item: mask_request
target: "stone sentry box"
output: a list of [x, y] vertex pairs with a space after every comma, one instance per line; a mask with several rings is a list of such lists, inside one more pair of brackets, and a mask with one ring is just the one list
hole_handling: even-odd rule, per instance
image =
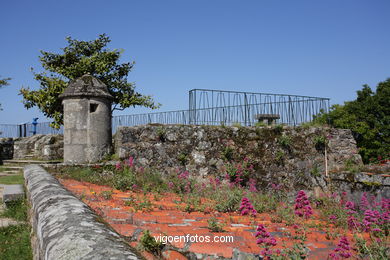
[[64, 116], [64, 163], [69, 163], [73, 164], [82, 163], [91, 163], [101, 160], [107, 154], [111, 153], [112, 149], [111, 110], [111, 103], [113, 98], [108, 91], [107, 87], [103, 82], [88, 74], [86, 74], [81, 77], [71, 81], [63, 93], [59, 96], [62, 100]]

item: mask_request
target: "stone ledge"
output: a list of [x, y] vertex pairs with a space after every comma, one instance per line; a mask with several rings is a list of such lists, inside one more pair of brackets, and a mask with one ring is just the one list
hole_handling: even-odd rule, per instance
[[32, 243], [34, 259], [56, 260], [89, 259], [141, 259], [127, 243], [116, 233], [104, 224], [98, 221], [99, 218], [90, 210], [90, 208], [79, 200], [62, 186], [56, 179], [45, 171], [42, 167], [35, 165], [29, 165], [24, 168], [24, 173], [27, 195], [29, 201], [31, 205], [30, 216], [34, 235], [32, 239]]
[[23, 199], [24, 195], [24, 193], [23, 186], [19, 184], [9, 185], [4, 185], [0, 184], [4, 189], [2, 193], [2, 199], [4, 203], [11, 202], [9, 201], [14, 201], [19, 199]]

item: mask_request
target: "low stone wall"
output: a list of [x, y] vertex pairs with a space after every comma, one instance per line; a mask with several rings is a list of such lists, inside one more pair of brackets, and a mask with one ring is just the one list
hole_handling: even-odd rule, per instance
[[14, 138], [14, 146], [13, 159], [22, 159], [27, 157], [25, 156], [30, 156], [39, 159], [47, 160], [62, 159], [63, 157], [63, 135], [34, 135], [30, 137], [20, 138]]
[[60, 183], [52, 176], [39, 166], [33, 165], [25, 166], [24, 172], [25, 182], [27, 190], [27, 196], [31, 205], [30, 214], [30, 219], [33, 229], [32, 245], [33, 249], [34, 259], [56, 260], [89, 259], [141, 259], [132, 250], [132, 249], [120, 236], [98, 220], [99, 218], [83, 203], [68, 191], [64, 189]]
[[317, 186], [323, 187], [327, 186], [326, 181], [323, 177], [325, 170], [325, 150], [319, 141], [322, 138], [328, 140], [327, 150], [328, 168], [330, 172], [337, 171], [350, 165], [362, 165], [362, 161], [350, 130], [327, 128], [277, 127], [228, 127], [173, 125], [147, 125], [132, 127], [120, 127], [115, 136], [115, 150], [118, 156], [123, 159], [133, 156], [136, 164], [145, 167], [153, 167], [162, 172], [174, 172], [178, 169], [185, 170], [201, 178], [211, 173], [221, 174], [225, 172], [227, 164], [241, 164], [247, 159], [253, 166], [253, 172], [252, 177], [263, 187], [275, 183], [280, 183], [294, 190], [301, 189], [311, 189]]
[[331, 190], [339, 193], [343, 192], [347, 193], [349, 199], [357, 203], [360, 203], [361, 197], [365, 192], [377, 198], [377, 201], [381, 201], [382, 198], [390, 199], [390, 175], [386, 174], [374, 174], [366, 172], [358, 172], [354, 173], [342, 171], [343, 172], [333, 173], [331, 176]]

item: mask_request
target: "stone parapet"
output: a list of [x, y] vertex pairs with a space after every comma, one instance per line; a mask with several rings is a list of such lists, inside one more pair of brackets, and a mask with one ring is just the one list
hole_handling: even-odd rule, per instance
[[32, 245], [33, 249], [34, 259], [57, 260], [104, 259], [141, 259], [125, 241], [116, 233], [99, 221], [99, 217], [92, 212], [89, 207], [79, 200], [62, 186], [56, 179], [39, 166], [33, 165], [27, 165], [24, 170], [25, 183], [27, 192], [27, 197], [31, 205], [30, 214], [30, 219], [33, 230]]
[[351, 165], [357, 166], [362, 165], [362, 161], [350, 130], [340, 129], [312, 127], [288, 127], [284, 126], [262, 127], [195, 126], [191, 125], [144, 125], [132, 127], [119, 127], [115, 137], [115, 152], [121, 159], [127, 159], [131, 156], [136, 164], [143, 167], [152, 167], [161, 172], [169, 173], [187, 170], [191, 174], [202, 178], [211, 173], [220, 174], [223, 179], [223, 173], [227, 173], [227, 166], [242, 166], [246, 163], [253, 166], [253, 172], [249, 175], [265, 188], [273, 183], [281, 184], [294, 190], [301, 188], [310, 189], [315, 186], [325, 187], [325, 143], [327, 152], [327, 164], [329, 172], [339, 171]]

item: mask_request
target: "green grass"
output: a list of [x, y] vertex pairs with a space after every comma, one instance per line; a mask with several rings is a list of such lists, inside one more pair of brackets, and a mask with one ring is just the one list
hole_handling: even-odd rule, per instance
[[0, 214], [0, 217], [11, 218], [18, 221], [27, 221], [27, 215], [28, 207], [26, 199], [15, 200], [17, 201], [8, 202], [6, 205], [5, 211]]
[[23, 175], [11, 175], [9, 176], [0, 176], [0, 184], [23, 184], [24, 182], [24, 180]]
[[[32, 253], [30, 241], [30, 234], [31, 230], [29, 225], [27, 224], [13, 225], [6, 227], [0, 227], [0, 259], [5, 260], [12, 260], [17, 259], [19, 260], [32, 259]], [[27, 203], [25, 199], [6, 204], [8, 205], [5, 210], [0, 216], [1, 217], [11, 218], [15, 220], [27, 222], [27, 212], [28, 208]]]
[[23, 260], [32, 259], [32, 252], [30, 242], [30, 228], [28, 224], [19, 225], [4, 227], [0, 227], [0, 259], [5, 260], [16, 260], [14, 259]]

